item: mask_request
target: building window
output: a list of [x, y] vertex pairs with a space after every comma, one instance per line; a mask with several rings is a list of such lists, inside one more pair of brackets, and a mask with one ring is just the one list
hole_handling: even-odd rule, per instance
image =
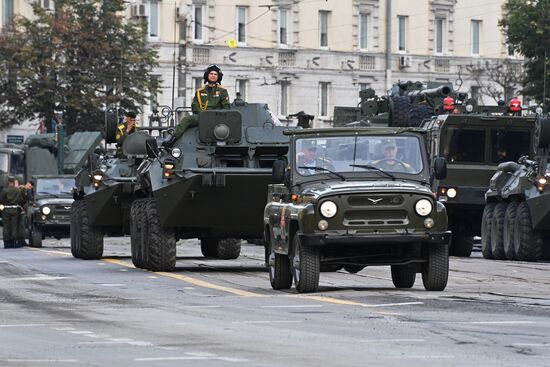
[[329, 16], [329, 12], [327, 11], [319, 11], [319, 19], [320, 41], [320, 46], [323, 47], [328, 47], [328, 30]]
[[289, 83], [284, 81], [280, 83], [280, 106], [279, 115], [283, 116], [287, 116], [288, 114], [288, 106]]
[[159, 5], [158, 1], [152, 1], [150, 2], [149, 23], [149, 33], [150, 37], [158, 37], [159, 35]]
[[481, 21], [479, 20], [472, 20], [471, 25], [471, 31], [472, 37], [471, 41], [472, 47], [471, 49], [472, 55], [479, 55], [480, 53], [480, 39]]
[[368, 29], [370, 21], [370, 15], [365, 13], [361, 13], [360, 16], [359, 38], [359, 42], [360, 48], [365, 50], [368, 49]]
[[3, 24], [1, 25], [5, 26], [9, 25], [13, 20], [14, 14], [14, 0], [3, 0], [3, 20], [2, 18]]
[[196, 41], [203, 41], [203, 6], [199, 5], [194, 5], [193, 8], [193, 39]]
[[359, 91], [360, 91], [370, 88], [370, 83], [361, 82], [357, 85], [359, 85]]
[[398, 16], [398, 50], [401, 51], [406, 51], [406, 36], [407, 16]]
[[248, 82], [247, 79], [237, 79], [236, 82], [236, 93], [239, 93], [241, 99], [246, 101], [247, 93], [247, 86]]
[[328, 115], [329, 92], [330, 87], [330, 83], [328, 82], [320, 82], [319, 85], [319, 116], [322, 117], [327, 117]]
[[279, 12], [279, 44], [283, 45], [287, 45], [288, 43], [288, 10], [286, 9], [280, 9]]
[[238, 43], [243, 44], [247, 43], [246, 42], [246, 21], [247, 11], [246, 13], [247, 8], [245, 7], [237, 7], [237, 16], [236, 23], [237, 21], [236, 29], [237, 33], [236, 36]]
[[435, 52], [441, 55], [444, 51], [444, 45], [445, 23], [445, 18], [436, 18], [435, 21]]
[[54, 1], [52, 0], [42, 0], [41, 3], [42, 8], [48, 10], [54, 10]]

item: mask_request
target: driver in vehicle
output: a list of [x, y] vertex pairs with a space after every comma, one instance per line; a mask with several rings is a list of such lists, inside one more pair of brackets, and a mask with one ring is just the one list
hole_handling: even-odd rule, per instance
[[331, 161], [323, 157], [319, 156], [317, 148], [317, 144], [315, 140], [306, 139], [302, 141], [301, 147], [301, 151], [297, 155], [297, 162], [298, 172], [302, 175], [310, 175], [323, 173], [319, 171], [314, 169], [298, 168], [301, 167], [312, 167], [324, 168], [330, 170], [334, 170], [334, 166], [332, 165]]
[[402, 161], [397, 158], [398, 149], [394, 139], [384, 139], [380, 144], [380, 153], [382, 154], [382, 158], [371, 162], [371, 164], [385, 171], [398, 172], [411, 172], [413, 167], [409, 164]]

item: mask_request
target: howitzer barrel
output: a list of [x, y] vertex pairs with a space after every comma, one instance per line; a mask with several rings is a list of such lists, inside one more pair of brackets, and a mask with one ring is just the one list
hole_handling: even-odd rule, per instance
[[405, 92], [405, 95], [412, 99], [422, 96], [431, 97], [445, 97], [451, 94], [451, 87], [444, 85], [438, 87], [429, 89], [414, 90]]

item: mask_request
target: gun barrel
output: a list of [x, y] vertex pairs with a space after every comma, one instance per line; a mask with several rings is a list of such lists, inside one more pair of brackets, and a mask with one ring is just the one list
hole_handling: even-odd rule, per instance
[[427, 89], [413, 90], [405, 93], [405, 95], [412, 99], [422, 96], [433, 97], [445, 97], [451, 94], [451, 89], [449, 86], [443, 85], [435, 88]]

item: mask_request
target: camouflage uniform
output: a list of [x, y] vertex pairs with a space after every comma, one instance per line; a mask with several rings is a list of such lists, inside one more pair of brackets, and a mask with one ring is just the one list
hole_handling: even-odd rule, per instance
[[0, 202], [5, 206], [17, 206], [19, 207], [6, 208], [2, 211], [4, 247], [7, 248], [24, 246], [25, 230], [24, 217], [22, 214], [22, 209], [27, 201], [27, 192], [24, 186], [19, 187], [9, 187], [5, 188], [0, 196]]

